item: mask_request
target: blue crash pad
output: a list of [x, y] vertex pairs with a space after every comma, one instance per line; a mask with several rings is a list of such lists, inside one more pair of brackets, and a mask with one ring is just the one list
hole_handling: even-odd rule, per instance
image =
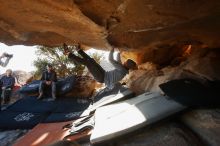
[[20, 93], [29, 94], [31, 94], [38, 93], [39, 89], [39, 85], [41, 81], [39, 80], [36, 80], [32, 81], [32, 82], [21, 87], [19, 90]]
[[[57, 87], [57, 91], [58, 95], [64, 95], [72, 90], [75, 84], [75, 76], [70, 76], [68, 77], [59, 79], [57, 83], [56, 82]], [[21, 87], [19, 91], [20, 93], [25, 94], [38, 94], [39, 89], [39, 85], [41, 81], [42, 80], [35, 80], [30, 83]]]
[[65, 121], [74, 120], [80, 117], [81, 114], [87, 107], [88, 109], [89, 103], [78, 103], [76, 99], [66, 99], [64, 100], [58, 100], [56, 111], [55, 109], [43, 122], [46, 123], [57, 122], [61, 122]]
[[0, 114], [0, 129], [8, 130], [17, 129], [30, 129], [32, 128], [39, 123], [45, 119], [48, 115], [48, 113], [43, 113], [25, 112], [19, 112], [5, 111], [1, 111]]
[[57, 113], [66, 113], [76, 111], [80, 111], [84, 110], [88, 107], [90, 103], [89, 102], [87, 103], [79, 103], [78, 104], [77, 99], [70, 99], [66, 98], [68, 99], [63, 99], [57, 100], [57, 108], [52, 112]]
[[75, 120], [79, 118], [82, 113], [82, 111], [77, 111], [79, 112], [75, 111], [77, 112], [73, 112], [59, 113], [52, 113], [43, 121], [41, 122], [44, 123], [49, 123], [58, 122], [62, 122], [66, 121]]
[[35, 97], [26, 97], [24, 98], [19, 100], [7, 108], [7, 111], [22, 112], [35, 112], [40, 113], [47, 112], [51, 112], [57, 108], [57, 102], [55, 101], [49, 101], [37, 100], [37, 98]]

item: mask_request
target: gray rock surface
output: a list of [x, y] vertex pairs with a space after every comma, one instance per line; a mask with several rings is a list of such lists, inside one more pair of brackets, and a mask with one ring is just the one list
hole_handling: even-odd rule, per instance
[[190, 132], [190, 131], [180, 124], [175, 122], [169, 121], [165, 122], [164, 122], [156, 124], [149, 128], [144, 128], [138, 132], [132, 134], [126, 137], [125, 137], [121, 140], [117, 140], [114, 144], [117, 146], [201, 146], [202, 144], [196, 136]]
[[220, 146], [220, 109], [212, 109], [214, 110], [208, 109], [202, 109], [200, 110], [196, 110], [186, 113], [182, 118], [183, 123], [186, 125], [195, 133], [209, 146]]
[[15, 141], [22, 136], [28, 132], [28, 130], [11, 130], [7, 131], [0, 131], [0, 146], [12, 146]]

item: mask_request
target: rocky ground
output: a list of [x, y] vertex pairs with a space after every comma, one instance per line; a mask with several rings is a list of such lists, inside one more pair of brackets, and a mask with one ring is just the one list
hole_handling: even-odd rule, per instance
[[18, 130], [3, 131], [1, 129], [0, 134], [0, 145], [3, 146], [12, 146], [15, 141], [22, 136], [28, 132], [28, 130], [22, 130], [16, 129]]

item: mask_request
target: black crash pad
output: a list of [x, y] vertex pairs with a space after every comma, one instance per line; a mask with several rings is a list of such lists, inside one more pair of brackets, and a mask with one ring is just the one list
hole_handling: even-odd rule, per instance
[[219, 107], [220, 105], [220, 96], [219, 92], [220, 90], [219, 86], [219, 82], [208, 82], [205, 84], [203, 84], [195, 80], [191, 79], [180, 79], [176, 80], [173, 80], [166, 83], [164, 83], [160, 85], [159, 86], [166, 95], [167, 95], [176, 101], [186, 106], [191, 107], [208, 107], [206, 108], [213, 107]]

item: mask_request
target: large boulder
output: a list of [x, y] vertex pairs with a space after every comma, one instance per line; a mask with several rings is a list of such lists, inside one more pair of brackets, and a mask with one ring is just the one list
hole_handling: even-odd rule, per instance
[[95, 90], [96, 85], [96, 81], [92, 78], [89, 76], [76, 76], [76, 80], [75, 80], [76, 82], [73, 88], [74, 89], [69, 92], [71, 93], [67, 93], [66, 96], [74, 97], [79, 98], [86, 99], [91, 98], [91, 97], [93, 94]]
[[220, 52], [218, 48], [214, 49], [206, 48], [192, 48], [192, 49], [189, 54], [184, 53], [178, 58], [173, 58], [172, 63], [165, 67], [162, 67], [158, 65], [151, 62], [149, 62], [139, 65], [139, 69], [138, 70], [130, 71], [129, 74], [121, 81], [126, 83], [132, 90], [138, 94], [140, 94], [147, 91], [158, 92], [162, 92], [160, 88], [159, 89], [159, 85], [165, 82], [176, 79], [185, 78], [192, 78], [201, 82], [220, 80], [220, 75], [219, 77], [220, 72], [219, 68], [220, 64]]

